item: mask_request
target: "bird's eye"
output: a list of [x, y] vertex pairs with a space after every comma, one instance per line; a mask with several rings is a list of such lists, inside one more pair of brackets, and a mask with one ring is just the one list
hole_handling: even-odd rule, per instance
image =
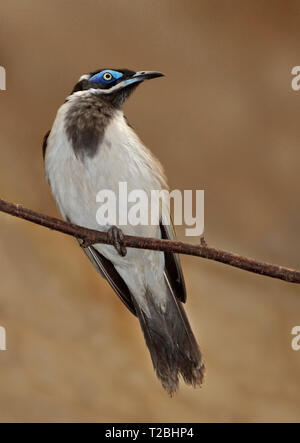
[[106, 81], [111, 81], [113, 78], [112, 74], [108, 72], [105, 72], [103, 75], [103, 79]]
[[120, 79], [123, 75], [123, 73], [121, 72], [116, 71], [112, 70], [105, 70], [100, 72], [99, 72], [92, 76], [89, 80], [90, 81], [94, 83], [101, 83], [105, 85], [111, 83], [112, 83], [116, 80]]

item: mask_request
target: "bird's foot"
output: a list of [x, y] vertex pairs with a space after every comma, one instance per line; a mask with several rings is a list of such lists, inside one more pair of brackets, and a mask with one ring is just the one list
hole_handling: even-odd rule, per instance
[[204, 236], [203, 235], [200, 239], [200, 245], [203, 247], [207, 247], [208, 246]]
[[108, 235], [110, 240], [111, 240], [113, 245], [117, 251], [122, 257], [126, 256], [127, 252], [126, 248], [124, 245], [124, 235], [121, 229], [120, 229], [116, 226], [112, 226], [107, 232]]

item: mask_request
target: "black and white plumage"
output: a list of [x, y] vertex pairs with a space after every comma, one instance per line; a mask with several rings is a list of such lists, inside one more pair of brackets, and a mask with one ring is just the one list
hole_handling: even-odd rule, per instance
[[[123, 69], [117, 70], [101, 70], [82, 76], [59, 110], [51, 131], [45, 136], [43, 148], [45, 163], [46, 176], [60, 212], [64, 219], [85, 227], [112, 232], [113, 227], [97, 225], [96, 214], [99, 205], [96, 200], [97, 193], [102, 189], [109, 189], [118, 194], [119, 182], [127, 182], [128, 192], [135, 189], [142, 189], [150, 196], [151, 190], [167, 189], [164, 173], [160, 164], [143, 144], [127, 122], [122, 110], [124, 102], [142, 81], [163, 75], [155, 72], [136, 72]], [[125, 257], [119, 254], [113, 246], [98, 244], [84, 249], [86, 254], [96, 269], [109, 283], [124, 303], [139, 320], [149, 349], [155, 370], [165, 389], [171, 394], [177, 390], [180, 374], [186, 383], [197, 386], [202, 384], [204, 368], [199, 349], [183, 308], [182, 304], [186, 299], [185, 285], [178, 254], [145, 250], [129, 249]], [[170, 216], [163, 208], [155, 225], [121, 226], [123, 232], [128, 235], [174, 239], [173, 228], [163, 223]]]

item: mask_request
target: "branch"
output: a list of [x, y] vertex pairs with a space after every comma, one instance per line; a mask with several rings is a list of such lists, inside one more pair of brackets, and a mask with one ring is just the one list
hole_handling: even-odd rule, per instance
[[[195, 256], [219, 262], [251, 272], [294, 283], [300, 283], [300, 271], [295, 270], [280, 266], [261, 262], [232, 253], [207, 246], [203, 238], [200, 245], [187, 244], [182, 242], [124, 235], [124, 239], [123, 243], [125, 247], [171, 252]], [[0, 211], [4, 212], [9, 214], [49, 228], [82, 240], [85, 246], [91, 245], [96, 243], [113, 244], [106, 232], [89, 229], [41, 214], [13, 203], [0, 199]]]

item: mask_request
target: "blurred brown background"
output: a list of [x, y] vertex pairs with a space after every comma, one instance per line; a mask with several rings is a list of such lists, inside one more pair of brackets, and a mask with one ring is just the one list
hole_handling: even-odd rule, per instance
[[[300, 132], [300, 93], [291, 89], [291, 67], [300, 64], [300, 1], [110, 0], [5, 0], [0, 4], [0, 64], [7, 69], [7, 92], [0, 91], [0, 177], [1, 197], [51, 215], [58, 215], [44, 176], [41, 149], [42, 136], [51, 127], [56, 111], [80, 75], [100, 67], [123, 67], [164, 71], [168, 77], [141, 86], [126, 106], [126, 113], [140, 136], [164, 164], [172, 189], [206, 189], [206, 239], [212, 245], [263, 260], [299, 268], [300, 216], [299, 192]], [[300, 353], [291, 349], [291, 328], [300, 324], [300, 287], [191, 257], [182, 258], [189, 293], [187, 310], [204, 355], [207, 367], [206, 383], [200, 391], [182, 386], [175, 398], [169, 399], [156, 378], [137, 322], [98, 275], [71, 238], [0, 213], [0, 270], [1, 276], [0, 325], [6, 326], [8, 351], [0, 353], [0, 421], [298, 421], [300, 417]]]

